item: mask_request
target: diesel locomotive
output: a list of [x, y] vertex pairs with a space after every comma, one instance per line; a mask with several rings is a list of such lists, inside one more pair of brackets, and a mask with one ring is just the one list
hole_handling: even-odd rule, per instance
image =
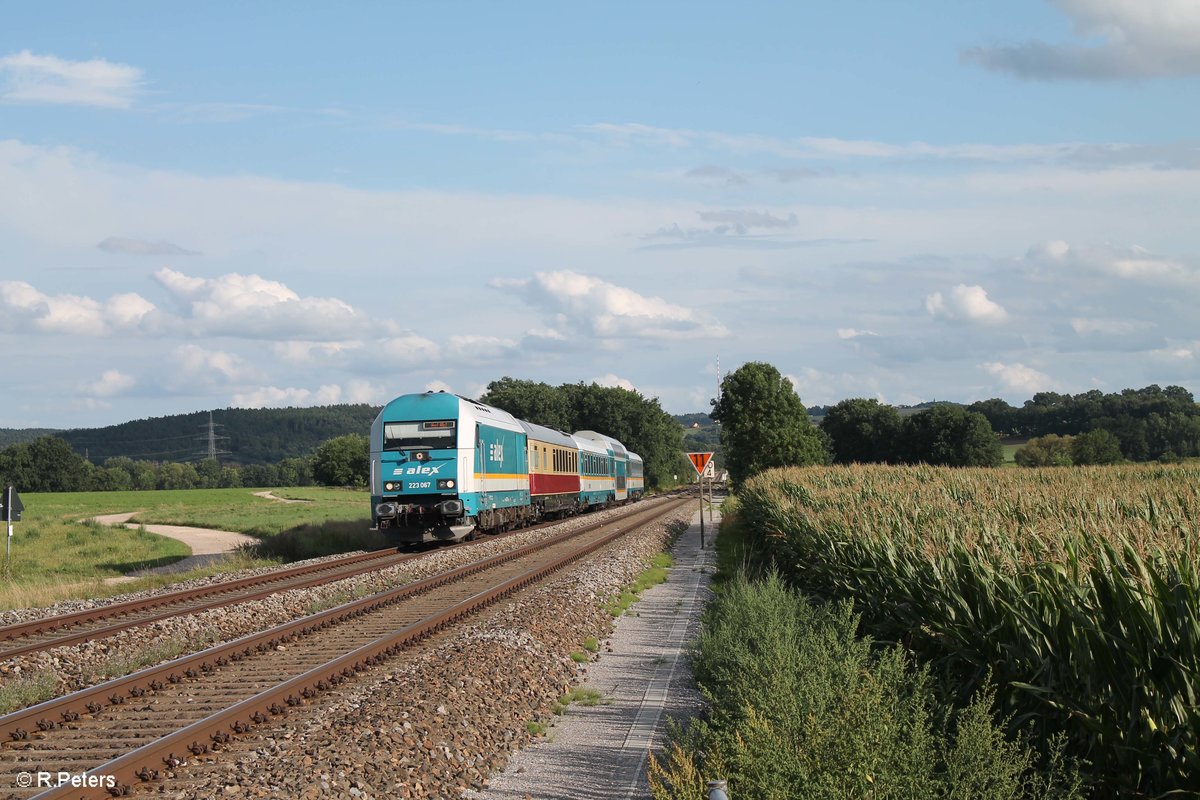
[[440, 391], [399, 396], [385, 405], [371, 426], [370, 444], [373, 529], [385, 530], [404, 544], [470, 538], [478, 532], [498, 532], [549, 518], [640, 498], [645, 492], [643, 459], [612, 437], [588, 430], [570, 434], [520, 420], [504, 411], [467, 398]]

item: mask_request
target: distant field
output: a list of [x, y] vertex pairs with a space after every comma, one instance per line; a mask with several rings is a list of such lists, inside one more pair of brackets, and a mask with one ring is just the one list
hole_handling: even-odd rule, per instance
[[[137, 511], [133, 521], [148, 524], [172, 524], [233, 530], [268, 540], [289, 530], [321, 531], [334, 522], [345, 522], [340, 527], [366, 530], [369, 525], [369, 495], [365, 492], [318, 488], [273, 489], [277, 496], [312, 501], [304, 503], [284, 503], [254, 496], [250, 489], [59, 493], [38, 493], [23, 495], [25, 510], [22, 521], [14, 524], [11, 562], [5, 564], [5, 578], [0, 587], [0, 609], [42, 604], [63, 598], [107, 595], [165, 582], [164, 578], [150, 578], [113, 587], [104, 584], [104, 579], [121, 576], [136, 569], [171, 564], [191, 554], [189, 548], [175, 540], [139, 530], [80, 523], [84, 519], [103, 514]], [[252, 563], [247, 558], [236, 566]]]

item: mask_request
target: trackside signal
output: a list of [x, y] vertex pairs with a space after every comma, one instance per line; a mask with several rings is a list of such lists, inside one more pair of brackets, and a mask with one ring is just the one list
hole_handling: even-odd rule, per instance
[[690, 452], [686, 454], [694, 467], [698, 476], [704, 475], [704, 470], [708, 465], [714, 454], [713, 452]]

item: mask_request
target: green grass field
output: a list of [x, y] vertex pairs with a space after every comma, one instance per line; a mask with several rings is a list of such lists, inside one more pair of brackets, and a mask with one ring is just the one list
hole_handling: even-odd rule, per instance
[[[105, 596], [217, 571], [211, 568], [168, 579], [160, 576], [112, 586], [103, 581], [143, 568], [171, 564], [191, 554], [181, 542], [139, 530], [80, 522], [96, 515], [136, 511], [133, 521], [148, 524], [171, 524], [239, 531], [264, 540], [265, 559], [247, 555], [225, 564], [224, 569], [271, 563], [378, 543], [365, 535], [369, 525], [367, 492], [317, 488], [275, 489], [276, 496], [310, 501], [303, 503], [284, 503], [254, 496], [252, 489], [233, 489], [126, 492], [38, 493], [23, 495], [25, 509], [22, 522], [14, 523], [10, 559], [5, 562], [4, 579], [0, 584], [0, 609], [42, 605], [64, 598]], [[330, 542], [321, 543], [321, 531], [331, 530]]]

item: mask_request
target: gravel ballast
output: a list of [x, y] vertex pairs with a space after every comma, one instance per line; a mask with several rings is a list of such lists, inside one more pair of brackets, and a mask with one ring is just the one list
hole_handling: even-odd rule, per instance
[[[551, 708], [574, 685], [588, 682], [598, 663], [578, 664], [569, 656], [590, 636], [605, 637], [614, 625], [603, 603], [632, 581], [684, 526], [692, 513], [683, 511], [631, 534], [547, 581], [495, 606], [469, 624], [434, 638], [429, 647], [365, 673], [352, 684], [324, 694], [312, 705], [292, 710], [285, 722], [255, 732], [228, 745], [216, 760], [196, 762], [180, 769], [165, 784], [143, 788], [171, 797], [403, 797], [461, 797], [465, 792], [486, 790], [489, 776], [499, 772], [517, 750], [535, 740], [528, 723], [548, 724], [555, 717]], [[611, 656], [601, 648], [600, 665]]]

